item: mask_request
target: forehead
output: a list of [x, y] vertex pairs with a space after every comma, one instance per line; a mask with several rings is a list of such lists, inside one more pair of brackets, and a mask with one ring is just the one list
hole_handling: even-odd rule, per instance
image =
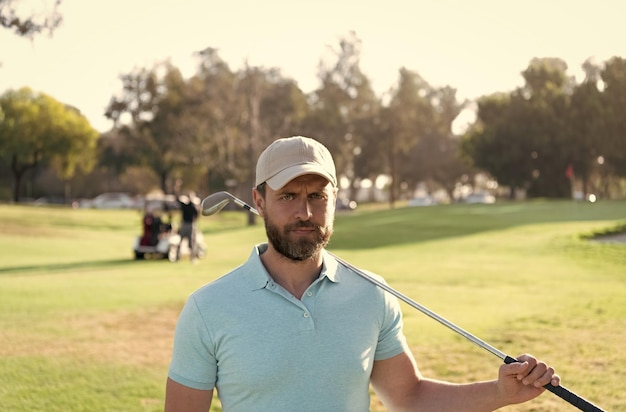
[[310, 189], [322, 190], [327, 188], [331, 189], [332, 185], [327, 179], [319, 175], [315, 174], [306, 174], [297, 177], [288, 182], [281, 190], [287, 190], [296, 188], [304, 186]]

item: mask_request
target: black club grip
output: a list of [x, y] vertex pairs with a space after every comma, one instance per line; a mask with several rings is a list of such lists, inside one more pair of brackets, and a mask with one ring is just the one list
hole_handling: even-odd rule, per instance
[[[543, 387], [582, 411], [587, 412], [606, 412], [592, 403], [581, 397], [562, 386], [554, 386], [549, 383]], [[519, 361], [509, 356], [505, 356], [504, 363], [509, 364], [514, 363]]]

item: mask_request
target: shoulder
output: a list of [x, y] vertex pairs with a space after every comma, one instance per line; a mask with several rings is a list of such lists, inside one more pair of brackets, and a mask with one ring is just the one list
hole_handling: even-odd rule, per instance
[[359, 268], [345, 261], [338, 257], [327, 252], [324, 258], [324, 264], [329, 278], [334, 281], [347, 284], [358, 289], [362, 292], [367, 292], [382, 296], [384, 290], [377, 286], [381, 284], [387, 285], [385, 279], [381, 276], [373, 272]]
[[338, 278], [340, 282], [345, 284], [349, 289], [353, 290], [361, 296], [363, 300], [368, 302], [369, 305], [378, 307], [387, 316], [396, 317], [401, 315], [401, 310], [399, 301], [395, 296], [384, 289], [389, 287], [384, 277], [376, 273], [356, 267], [336, 257]]
[[226, 302], [230, 305], [238, 301], [247, 299], [249, 294], [266, 286], [269, 276], [260, 260], [258, 247], [255, 247], [246, 262], [192, 293], [191, 298], [198, 303], [209, 304]]
[[245, 271], [241, 265], [230, 272], [219, 277], [215, 280], [201, 287], [192, 293], [190, 297], [197, 301], [210, 301], [228, 299], [230, 294], [243, 289], [245, 285], [244, 276]]

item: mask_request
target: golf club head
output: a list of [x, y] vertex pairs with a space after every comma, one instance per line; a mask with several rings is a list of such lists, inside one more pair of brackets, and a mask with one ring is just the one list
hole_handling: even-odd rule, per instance
[[203, 216], [210, 216], [217, 213], [230, 203], [232, 199], [230, 195], [226, 192], [217, 192], [208, 196], [202, 201], [201, 208]]

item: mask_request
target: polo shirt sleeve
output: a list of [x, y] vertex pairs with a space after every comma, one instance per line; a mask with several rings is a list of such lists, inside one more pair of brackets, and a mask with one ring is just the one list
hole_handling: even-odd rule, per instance
[[405, 337], [403, 333], [403, 327], [402, 314], [399, 302], [394, 296], [384, 292], [384, 315], [375, 354], [375, 360], [381, 360], [388, 359], [403, 352], [408, 348]]
[[201, 390], [209, 390], [215, 387], [217, 376], [217, 364], [213, 348], [214, 348], [205, 320], [197, 305], [194, 295], [191, 295], [180, 314], [175, 331], [172, 358], [167, 376], [174, 381], [188, 387]]

